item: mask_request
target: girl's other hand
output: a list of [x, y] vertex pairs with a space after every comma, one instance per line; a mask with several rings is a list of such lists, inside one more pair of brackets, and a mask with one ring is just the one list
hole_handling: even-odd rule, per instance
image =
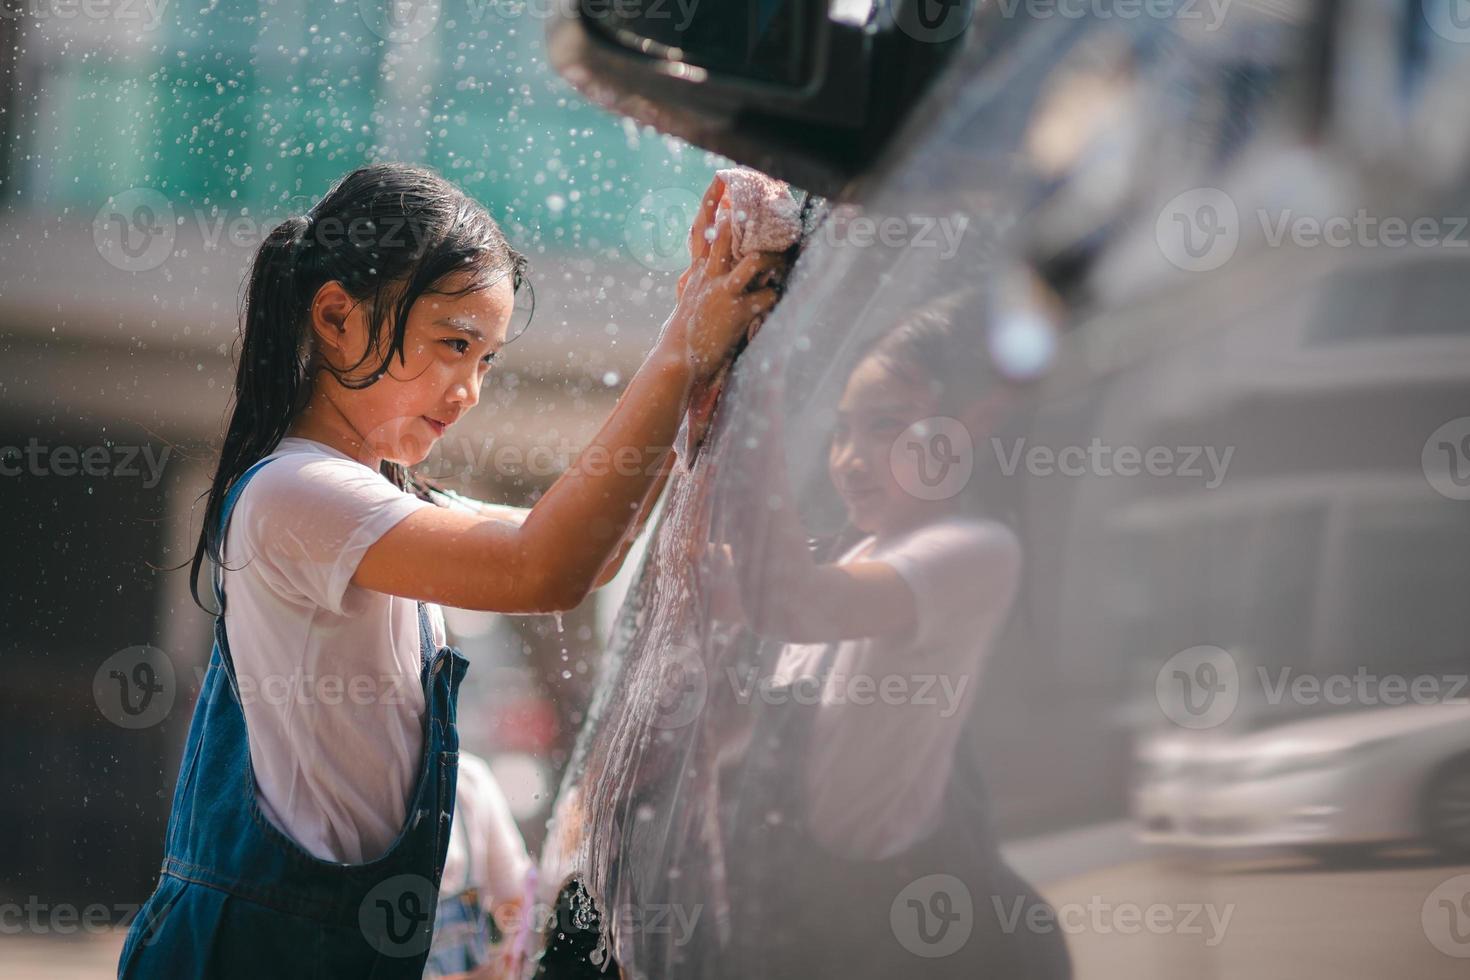
[[745, 626], [746, 618], [741, 597], [741, 585], [732, 545], [712, 542], [707, 544], [703, 554], [699, 556], [697, 580], [707, 601], [706, 613], [713, 621], [723, 624]]

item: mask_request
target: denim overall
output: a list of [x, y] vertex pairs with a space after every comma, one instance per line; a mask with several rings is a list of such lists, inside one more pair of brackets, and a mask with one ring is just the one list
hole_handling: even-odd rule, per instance
[[[238, 684], [226, 637], [223, 586], [217, 571], [214, 586], [221, 613], [215, 619], [215, 644], [191, 723], [173, 799], [159, 883], [130, 926], [119, 964], [119, 978], [420, 978], [432, 940], [436, 905], [454, 807], [458, 763], [457, 694], [469, 662], [456, 648], [433, 645], [425, 603], [418, 602], [425, 711], [422, 760], [403, 828], [385, 854], [364, 864], [339, 863], [315, 858], [270, 823], [259, 808]], [[221, 522], [221, 538], [240, 491], [269, 457], [249, 468], [226, 494]]]

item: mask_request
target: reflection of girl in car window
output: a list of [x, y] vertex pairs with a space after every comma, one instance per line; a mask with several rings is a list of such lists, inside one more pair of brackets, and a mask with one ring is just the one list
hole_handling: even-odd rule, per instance
[[[814, 721], [807, 795], [809, 829], [830, 851], [852, 857], [877, 859], [901, 852], [935, 827], [959, 730], [975, 690], [975, 676], [1014, 599], [1021, 556], [1018, 542], [1006, 525], [967, 514], [963, 496], [944, 486], [961, 462], [950, 458], [964, 442], [946, 429], [959, 407], [946, 407], [943, 388], [935, 392], [936, 369], [973, 385], [975, 375], [960, 375], [953, 336], [941, 320], [920, 317], [883, 338], [851, 374], [842, 397], [829, 452], [829, 474], [846, 507], [849, 523], [862, 537], [827, 566], [806, 566], [826, 576], [801, 591], [814, 602], [795, 607], [817, 612], [790, 620], [786, 639], [816, 641], [789, 645], [777, 664], [774, 681], [781, 685], [820, 683], [822, 703]], [[869, 777], [875, 769], [888, 773], [889, 794], [873, 794]], [[824, 609], [843, 612], [822, 623]]]
[[[761, 716], [741, 737], [757, 734], [796, 770], [777, 782], [796, 787], [774, 810], [786, 833], [760, 832], [770, 844], [785, 836], [792, 889], [798, 905], [822, 905], [843, 893], [852, 908], [873, 908], [886, 923], [892, 899], [908, 884], [934, 872], [955, 875], [970, 892], [977, 927], [994, 923], [992, 895], [1006, 903], [1041, 901], [998, 859], [986, 813], [973, 768], [954, 764], [982, 665], [1016, 598], [1021, 560], [1020, 542], [1006, 525], [982, 516], [970, 481], [972, 444], [986, 439], [1007, 399], [1006, 388], [984, 384], [991, 376], [981, 339], [954, 325], [967, 304], [953, 300], [912, 316], [874, 343], [851, 370], [839, 400], [828, 452], [828, 476], [845, 507], [848, 528], [818, 557], [807, 550], [785, 471], [778, 410], [753, 454], [751, 512], [732, 526], [762, 531], [716, 553], [737, 590], [740, 616], [761, 636], [783, 642], [773, 668], [759, 680]], [[955, 969], [1026, 967], [1025, 976], [1066, 976], [1066, 951], [1054, 936], [1003, 936], [998, 932], [970, 944], [977, 958], [959, 957]], [[873, 942], [861, 942], [861, 914], [856, 914], [852, 939], [863, 973], [873, 972]], [[824, 951], [835, 946], [829, 913]]]

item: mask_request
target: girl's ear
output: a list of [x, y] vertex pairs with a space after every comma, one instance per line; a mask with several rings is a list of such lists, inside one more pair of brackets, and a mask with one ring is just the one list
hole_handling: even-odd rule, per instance
[[314, 336], [316, 349], [320, 355], [340, 369], [345, 369], [361, 360], [367, 345], [366, 329], [363, 321], [364, 304], [357, 302], [336, 280], [325, 282], [318, 290], [309, 308], [310, 328]]
[[313, 330], [321, 342], [330, 346], [339, 346], [347, 329], [347, 320], [356, 304], [339, 283], [333, 280], [325, 283], [319, 288], [311, 303], [310, 312]]

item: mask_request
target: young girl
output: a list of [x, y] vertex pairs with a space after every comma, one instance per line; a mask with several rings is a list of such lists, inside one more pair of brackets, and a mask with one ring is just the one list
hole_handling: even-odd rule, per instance
[[[763, 638], [780, 642], [759, 717], [748, 727], [727, 732], [720, 754], [726, 758], [752, 748], [777, 755], [744, 761], [773, 792], [738, 800], [731, 851], [767, 855], [747, 868], [740, 905], [762, 920], [743, 924], [758, 937], [747, 975], [803, 975], [816, 969], [842, 976], [900, 976], [924, 968], [925, 975], [1060, 978], [1069, 974], [1065, 949], [1055, 937], [1006, 934], [997, 925], [991, 898], [1008, 907], [1042, 901], [1001, 859], [990, 827], [984, 793], [964, 730], [988, 652], [1007, 621], [1020, 582], [1021, 548], [1012, 530], [983, 513], [973, 487], [930, 492], [959, 445], [936, 440], [945, 425], [963, 425], [978, 445], [991, 431], [1009, 396], [988, 366], [982, 338], [955, 325], [969, 312], [963, 296], [914, 314], [875, 342], [851, 370], [840, 398], [828, 453], [828, 476], [846, 511], [847, 529], [818, 557], [807, 547], [785, 466], [779, 404], [750, 456], [726, 459], [746, 473], [748, 513], [729, 519], [743, 534], [715, 557], [738, 588], [718, 601]], [[894, 943], [910, 910], [895, 899], [912, 883], [940, 873], [963, 882], [973, 900], [975, 932], [962, 952], [942, 960], [916, 960], [912, 949]], [[761, 867], [775, 868], [774, 881], [750, 876]]]
[[[711, 244], [696, 251], [679, 299], [654, 348], [587, 449], [526, 513], [437, 505], [408, 470], [477, 403], [486, 374], [504, 346], [525, 264], [484, 209], [432, 172], [399, 165], [373, 165], [347, 175], [305, 216], [285, 221], [264, 240], [250, 270], [233, 409], [192, 566], [194, 586], [205, 557], [217, 565], [215, 644], [189, 732], [173, 800], [160, 882], [129, 930], [118, 967], [121, 977], [418, 977], [424, 969], [456, 795], [456, 698], [466, 659], [446, 642], [438, 603], [510, 614], [568, 610], [614, 571], [673, 439], [692, 387], [713, 375], [752, 319], [767, 312], [776, 296], [761, 285], [780, 259], [757, 255], [733, 263], [728, 219], [715, 219]], [[721, 189], [712, 183], [701, 215], [712, 215]]]

